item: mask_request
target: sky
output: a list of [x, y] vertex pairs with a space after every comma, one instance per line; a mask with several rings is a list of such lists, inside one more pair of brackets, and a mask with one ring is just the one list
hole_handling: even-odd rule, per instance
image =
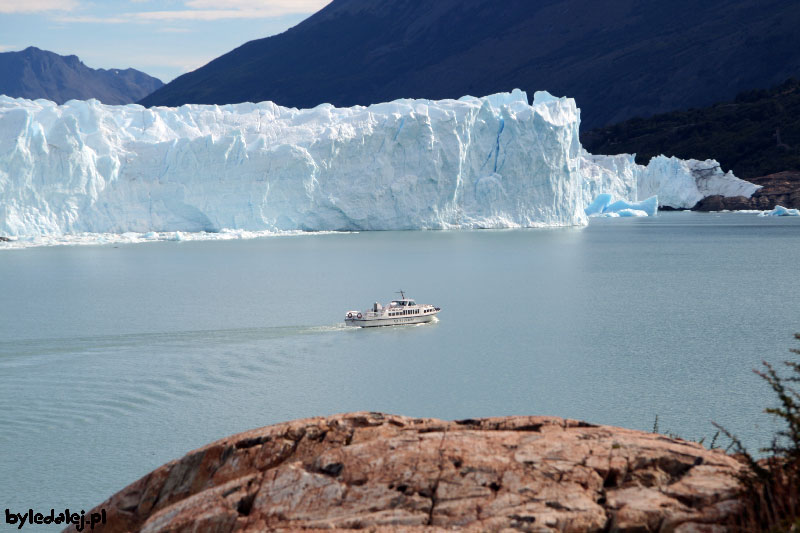
[[248, 41], [280, 33], [295, 25], [328, 4], [329, 0], [21, 0], [0, 0], [0, 52], [15, 51], [33, 46], [63, 55], [76, 55], [90, 68], [134, 68], [167, 82], [182, 74], [193, 70]]

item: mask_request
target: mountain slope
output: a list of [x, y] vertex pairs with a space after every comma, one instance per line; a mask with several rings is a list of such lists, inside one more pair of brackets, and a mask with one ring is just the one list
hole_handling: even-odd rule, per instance
[[590, 131], [581, 135], [582, 144], [589, 152], [606, 154], [625, 153], [637, 153], [637, 162], [646, 163], [653, 156], [661, 154], [687, 159], [717, 159], [725, 170], [731, 170], [739, 177], [748, 179], [789, 170], [800, 171], [800, 81], [791, 79], [769, 90], [755, 90], [742, 93], [734, 100], [704, 108], [660, 114], [646, 119], [633, 119], [611, 126]]
[[341, 107], [407, 97], [442, 98], [489, 94], [518, 87], [531, 93], [540, 89], [577, 98], [585, 126], [594, 127], [637, 116], [702, 105], [734, 97], [741, 90], [773, 85], [800, 72], [800, 48], [795, 30], [800, 24], [800, 3], [786, 0], [710, 0], [701, 4], [693, 1], [625, 0], [601, 5], [593, 0], [509, 0], [501, 4], [490, 0], [439, 0], [427, 3], [414, 0], [335, 0], [326, 8], [283, 34], [247, 43], [197, 70], [180, 77], [141, 101], [145, 105], [180, 105], [186, 103], [224, 103], [271, 100], [286, 106], [311, 107], [325, 101]]
[[163, 85], [161, 81], [142, 72], [132, 69], [92, 69], [83, 64], [76, 55], [64, 56], [32, 47], [21, 51], [0, 53], [0, 94], [31, 99], [45, 98], [61, 104], [71, 99], [85, 100], [95, 98], [106, 104], [125, 104], [135, 102]]

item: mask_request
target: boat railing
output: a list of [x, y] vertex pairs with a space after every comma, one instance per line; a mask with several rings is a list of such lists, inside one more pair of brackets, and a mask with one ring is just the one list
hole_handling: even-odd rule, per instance
[[[376, 312], [371, 310], [362, 312], [362, 318], [375, 318], [379, 317], [388, 316], [388, 313], [393, 312], [402, 311], [408, 309], [419, 309], [420, 311], [433, 306], [425, 305], [419, 305], [421, 306], [409, 307], [405, 307], [401, 306], [395, 307], [385, 307], [380, 310]], [[433, 309], [438, 310], [437, 308], [433, 307]]]

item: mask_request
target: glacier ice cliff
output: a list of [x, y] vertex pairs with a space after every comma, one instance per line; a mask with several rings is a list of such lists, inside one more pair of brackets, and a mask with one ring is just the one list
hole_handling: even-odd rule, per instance
[[[0, 236], [20, 237], [43, 236], [169, 232], [260, 232], [523, 227], [581, 225], [587, 221], [585, 210], [600, 194], [610, 194], [622, 214], [639, 214], [635, 203], [657, 195], [660, 206], [689, 207], [709, 194], [750, 195], [757, 187], [722, 172], [714, 161], [697, 162], [657, 156], [647, 166], [637, 165], [632, 155], [601, 156], [585, 153], [579, 142], [580, 113], [573, 99], [537, 92], [531, 104], [524, 92], [518, 90], [479, 98], [465, 97], [455, 100], [400, 100], [363, 107], [337, 108], [327, 104], [304, 110], [282, 107], [269, 102], [219, 106], [187, 105], [177, 108], [103, 105], [96, 101], [70, 101], [63, 105], [0, 96]], [[651, 200], [642, 209], [652, 214]]]
[[603, 193], [611, 194], [615, 198], [631, 201], [643, 201], [655, 195], [658, 199], [658, 205], [678, 209], [690, 209], [699, 201], [707, 196], [720, 195], [728, 197], [741, 196], [749, 197], [761, 187], [738, 178], [731, 172], [723, 172], [718, 162], [714, 160], [682, 160], [675, 157], [656, 156], [651, 159], [647, 165], [636, 164], [634, 155], [627, 154], [613, 155], [595, 155], [582, 150], [581, 162], [584, 179], [583, 189], [584, 201], [588, 207]]
[[481, 98], [465, 97], [455, 101], [401, 100], [364, 107], [338, 108], [325, 104], [304, 111], [268, 103], [147, 109], [137, 105], [107, 106], [95, 101], [71, 101], [64, 105], [0, 97], [0, 235], [18, 236], [50, 234], [169, 231], [270, 230], [373, 230], [443, 228], [480, 228], [584, 224], [580, 172], [579, 113], [573, 100], [536, 92], [532, 106], [519, 90]]
[[660, 205], [683, 209], [691, 208], [699, 201], [707, 196], [718, 195], [729, 197], [741, 196], [750, 197], [761, 187], [735, 177], [731, 171], [723, 172], [718, 162], [714, 160], [683, 160], [673, 157], [662, 156], [653, 157], [637, 177], [639, 197], [658, 195]]

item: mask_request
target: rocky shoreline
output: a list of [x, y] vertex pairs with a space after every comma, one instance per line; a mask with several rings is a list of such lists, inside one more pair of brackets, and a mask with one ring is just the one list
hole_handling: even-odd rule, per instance
[[800, 172], [792, 171], [785, 171], [747, 180], [762, 187], [749, 198], [741, 196], [731, 197], [725, 197], [717, 195], [707, 197], [699, 201], [691, 210], [698, 211], [747, 210], [772, 210], [778, 205], [788, 208], [800, 208]]
[[552, 417], [523, 416], [447, 421], [362, 412], [292, 421], [245, 432], [219, 440], [156, 469], [96, 507], [107, 511], [107, 523], [94, 529], [102, 532], [255, 531], [361, 530], [382, 531], [640, 531], [721, 532], [738, 508], [740, 462], [722, 452], [667, 436]]

